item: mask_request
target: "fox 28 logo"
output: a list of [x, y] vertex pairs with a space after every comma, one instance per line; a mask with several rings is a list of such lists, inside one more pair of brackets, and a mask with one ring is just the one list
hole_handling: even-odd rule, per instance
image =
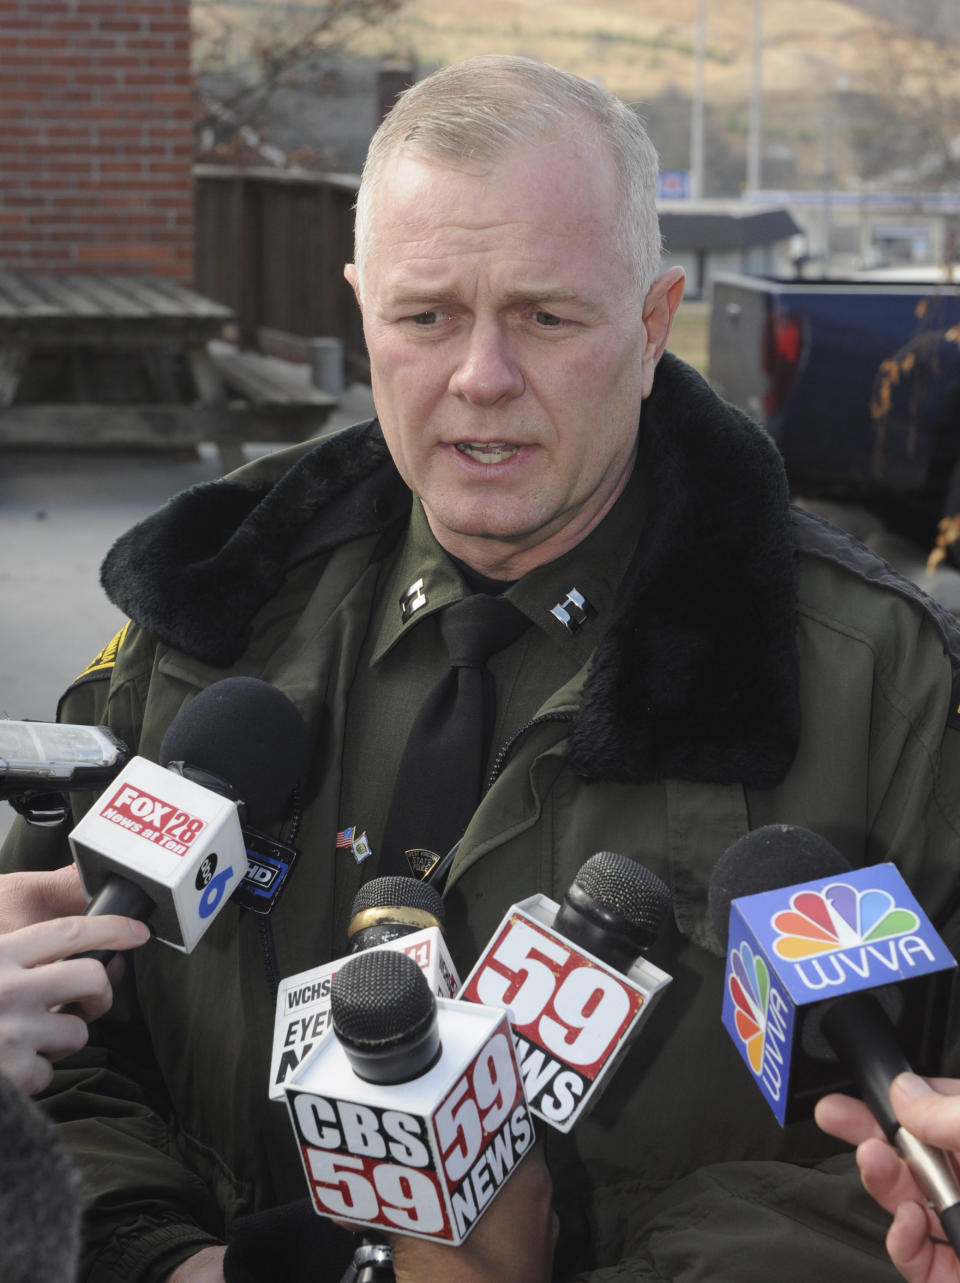
[[215, 913], [233, 876], [233, 868], [231, 864], [216, 874], [218, 859], [216, 852], [210, 852], [205, 857], [198, 868], [195, 880], [196, 891], [202, 892], [198, 906], [198, 915], [205, 920]]

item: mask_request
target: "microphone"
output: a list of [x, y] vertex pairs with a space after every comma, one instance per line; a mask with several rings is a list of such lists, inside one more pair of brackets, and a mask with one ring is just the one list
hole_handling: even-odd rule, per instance
[[540, 893], [510, 907], [458, 995], [466, 1001], [508, 1008], [530, 1110], [559, 1131], [567, 1132], [594, 1102], [671, 978], [642, 955], [654, 942], [671, 903], [669, 888], [656, 875], [629, 858], [610, 852], [598, 852], [581, 867], [560, 906]]
[[80, 1212], [76, 1177], [48, 1119], [4, 1074], [0, 1073], [0, 1222], [4, 1227], [0, 1243], [0, 1275], [6, 1283], [68, 1283], [76, 1277], [80, 1245]]
[[810, 1113], [816, 1100], [828, 1090], [858, 1090], [891, 1143], [897, 1148], [937, 1212], [949, 1242], [960, 1257], [960, 1175], [951, 1155], [921, 1142], [899, 1125], [888, 1098], [893, 1077], [917, 1064], [923, 1072], [936, 1072], [945, 1024], [943, 977], [956, 964], [893, 864], [885, 864], [854, 870], [824, 837], [798, 826], [772, 825], [745, 835], [723, 853], [711, 882], [709, 904], [718, 938], [728, 940], [723, 1022], [781, 1125]]
[[[361, 886], [354, 900], [347, 934], [351, 955], [370, 948], [399, 950], [412, 958], [423, 971], [432, 994], [453, 999], [459, 986], [459, 977], [443, 936], [445, 912], [442, 900], [435, 888], [409, 876], [391, 875], [373, 879]], [[330, 994], [332, 978], [345, 962], [342, 958], [282, 980], [277, 993], [269, 1098], [280, 1101], [284, 1100], [284, 1084], [330, 1026]]]
[[[170, 764], [167, 768], [135, 755], [68, 836], [89, 902], [86, 914], [121, 913], [146, 921], [160, 940], [188, 954], [248, 872], [247, 844], [258, 835], [241, 829], [242, 815], [269, 822], [281, 815], [306, 760], [308, 732], [294, 703], [275, 687], [252, 677], [233, 677], [214, 684], [200, 693], [173, 719], [161, 745], [160, 759]], [[104, 951], [93, 954], [103, 962], [113, 955]]]
[[425, 928], [434, 927], [442, 933], [445, 925], [445, 913], [442, 898], [434, 887], [409, 876], [396, 875], [376, 878], [362, 886], [355, 897], [347, 933], [351, 954], [399, 939]]
[[32, 824], [49, 827], [59, 825], [66, 817], [68, 808], [64, 792], [80, 789], [98, 788], [110, 780], [129, 759], [129, 751], [108, 727], [0, 719], [0, 800], [8, 800], [13, 808]]
[[332, 1030], [286, 1083], [286, 1096], [315, 1210], [369, 1231], [408, 1234], [456, 1245], [462, 1243], [535, 1138], [505, 1011], [435, 997], [415, 960], [392, 948], [378, 948], [359, 953], [345, 960], [331, 981]]

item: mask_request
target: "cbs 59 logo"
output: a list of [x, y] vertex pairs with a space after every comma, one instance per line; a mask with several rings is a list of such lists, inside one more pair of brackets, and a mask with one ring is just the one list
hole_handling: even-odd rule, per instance
[[510, 1008], [512, 1024], [516, 1032], [588, 1077], [594, 1077], [620, 1040], [643, 1001], [643, 996], [623, 981], [616, 972], [577, 951], [575, 945], [515, 914], [488, 950], [464, 996], [481, 1004]]
[[506, 1033], [497, 1032], [484, 1046], [466, 1072], [458, 1081], [440, 1105], [434, 1117], [434, 1126], [446, 1178], [451, 1185], [457, 1185], [471, 1169], [492, 1137], [505, 1125], [521, 1095], [520, 1081], [513, 1052]]

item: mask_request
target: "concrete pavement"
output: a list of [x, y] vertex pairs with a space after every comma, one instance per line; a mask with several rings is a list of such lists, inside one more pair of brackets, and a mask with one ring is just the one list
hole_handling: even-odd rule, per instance
[[[122, 625], [123, 618], [99, 587], [99, 567], [105, 553], [120, 534], [180, 490], [220, 475], [218, 455], [212, 447], [203, 446], [198, 453], [61, 450], [0, 450], [0, 680], [0, 715], [16, 719], [53, 720], [60, 693]], [[324, 435], [370, 416], [373, 408], [368, 386], [354, 385], [345, 391], [339, 409], [325, 424]], [[9, 804], [0, 801], [0, 841], [15, 817]], [[250, 459], [272, 447], [251, 444], [243, 448]]]

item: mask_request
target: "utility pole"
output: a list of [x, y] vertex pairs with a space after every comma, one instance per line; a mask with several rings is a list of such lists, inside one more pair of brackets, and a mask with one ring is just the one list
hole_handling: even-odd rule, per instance
[[748, 192], [758, 190], [761, 186], [762, 152], [762, 92], [763, 0], [753, 0], [752, 76], [750, 102], [746, 186]]
[[697, 0], [697, 12], [695, 42], [695, 77], [691, 118], [690, 163], [690, 194], [693, 199], [702, 198], [704, 185], [704, 77], [706, 14], [706, 0]]

